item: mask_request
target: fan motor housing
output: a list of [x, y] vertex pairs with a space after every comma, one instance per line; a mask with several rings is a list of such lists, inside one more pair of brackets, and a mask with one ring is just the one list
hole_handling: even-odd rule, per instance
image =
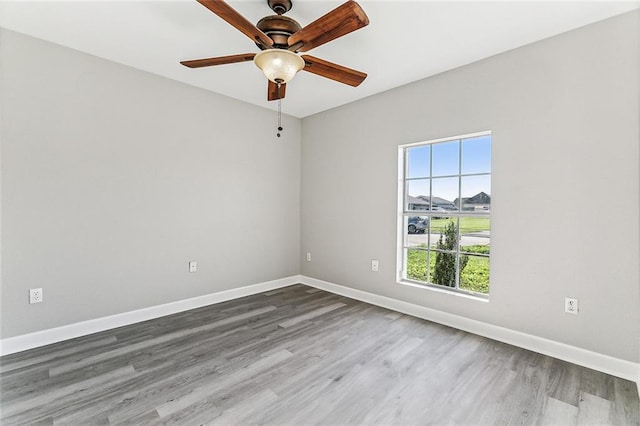
[[[259, 20], [255, 26], [271, 38], [274, 43], [274, 48], [288, 48], [288, 37], [301, 29], [300, 23], [288, 17], [280, 15], [270, 15], [272, 16], [267, 16]], [[265, 49], [259, 45], [263, 50]]]

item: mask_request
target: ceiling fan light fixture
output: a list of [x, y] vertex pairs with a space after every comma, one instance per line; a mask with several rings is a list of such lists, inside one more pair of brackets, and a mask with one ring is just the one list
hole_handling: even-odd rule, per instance
[[257, 67], [261, 69], [269, 80], [275, 83], [285, 84], [293, 78], [297, 72], [304, 68], [305, 64], [304, 60], [295, 53], [284, 49], [267, 49], [255, 55], [254, 62]]

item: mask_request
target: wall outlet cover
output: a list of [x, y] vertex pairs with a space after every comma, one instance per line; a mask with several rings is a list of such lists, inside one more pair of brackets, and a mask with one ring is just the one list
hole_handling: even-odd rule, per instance
[[569, 297], [565, 298], [565, 312], [568, 313], [576, 315], [578, 314], [578, 300], [575, 298], [567, 298]]
[[29, 303], [32, 304], [39, 303], [43, 302], [43, 289], [41, 288], [36, 288], [34, 289], [30, 289], [29, 292]]

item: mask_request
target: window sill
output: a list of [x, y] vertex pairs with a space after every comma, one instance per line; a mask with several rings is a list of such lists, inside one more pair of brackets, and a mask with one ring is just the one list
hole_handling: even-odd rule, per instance
[[446, 288], [442, 288], [438, 286], [430, 284], [419, 283], [414, 281], [406, 280], [398, 280], [397, 283], [399, 284], [435, 292], [473, 300], [483, 302], [489, 302], [489, 295], [485, 295], [477, 293], [471, 293], [464, 291]]

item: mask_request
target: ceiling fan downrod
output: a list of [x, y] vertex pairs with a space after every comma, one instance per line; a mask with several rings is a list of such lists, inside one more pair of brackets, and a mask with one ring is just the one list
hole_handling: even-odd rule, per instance
[[282, 15], [287, 12], [292, 8], [292, 1], [290, 0], [267, 0], [268, 5], [276, 14], [281, 15]]

